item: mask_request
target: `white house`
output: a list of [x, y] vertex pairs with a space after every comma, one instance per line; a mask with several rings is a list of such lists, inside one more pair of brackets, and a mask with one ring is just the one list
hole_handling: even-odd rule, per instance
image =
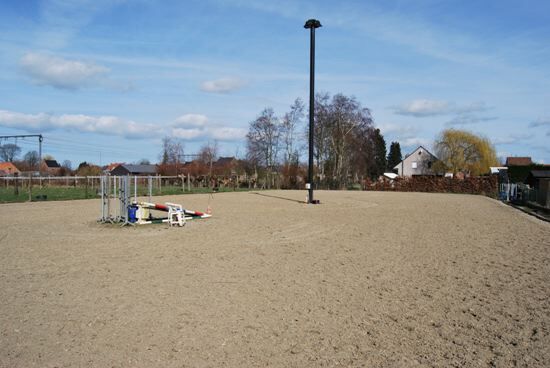
[[439, 159], [431, 153], [422, 146], [420, 146], [404, 158], [399, 164], [394, 167], [394, 170], [397, 170], [398, 175], [402, 177], [409, 177], [419, 175], [436, 175], [431, 166]]

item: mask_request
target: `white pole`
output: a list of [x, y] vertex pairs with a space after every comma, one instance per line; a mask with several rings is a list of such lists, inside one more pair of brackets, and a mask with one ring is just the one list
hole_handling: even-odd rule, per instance
[[134, 202], [137, 203], [137, 176], [134, 176]]
[[149, 202], [152, 202], [152, 186], [153, 188], [152, 177], [150, 176], [148, 176], [148, 188], [149, 198]]

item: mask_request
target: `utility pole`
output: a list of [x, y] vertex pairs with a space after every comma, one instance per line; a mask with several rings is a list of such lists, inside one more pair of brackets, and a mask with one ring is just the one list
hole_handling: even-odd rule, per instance
[[42, 148], [43, 136], [40, 134], [37, 134], [33, 135], [16, 135], [4, 136], [0, 136], [0, 140], [3, 139], [15, 138], [15, 139], [19, 138], [38, 137], [39, 145], [39, 157], [38, 170], [40, 177], [41, 175], [41, 170], [42, 152]]
[[314, 200], [313, 195], [313, 154], [314, 132], [314, 104], [315, 100], [314, 91], [315, 69], [315, 29], [321, 27], [320, 21], [313, 19], [309, 19], [305, 24], [303, 28], [310, 29], [310, 90], [309, 113], [309, 155], [308, 178], [308, 182], [306, 185], [306, 189], [308, 189], [308, 204], [318, 204], [319, 200]]

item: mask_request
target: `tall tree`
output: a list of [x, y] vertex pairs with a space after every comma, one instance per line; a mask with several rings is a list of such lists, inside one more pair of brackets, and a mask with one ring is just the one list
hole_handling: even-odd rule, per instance
[[15, 144], [8, 143], [0, 146], [0, 159], [1, 159], [6, 162], [11, 162], [15, 160], [21, 151], [21, 148]]
[[201, 147], [199, 151], [199, 157], [201, 162], [209, 168], [209, 176], [213, 175], [212, 174], [212, 169], [214, 161], [218, 158], [218, 145], [217, 141], [209, 141]]
[[276, 165], [279, 147], [280, 125], [279, 120], [275, 115], [272, 108], [267, 108], [262, 111], [259, 117], [250, 123], [249, 131], [246, 137], [247, 141], [247, 157], [253, 162], [263, 165], [266, 169], [266, 176], [268, 187], [271, 187], [273, 171]]
[[69, 160], [64, 160], [61, 166], [66, 169], [66, 170], [70, 172], [72, 169], [72, 162]]
[[376, 178], [384, 173], [387, 165], [386, 154], [386, 143], [384, 138], [379, 129], [374, 129], [372, 132], [372, 165], [369, 170], [369, 174], [371, 178]]
[[316, 98], [315, 111], [314, 156], [317, 166], [318, 173], [322, 179], [326, 176], [331, 187], [339, 188], [346, 184], [349, 177], [366, 174], [366, 164], [369, 153], [373, 151], [367, 147], [371, 142], [372, 118], [369, 109], [365, 108], [353, 97], [337, 94], [330, 98], [329, 94], [318, 94]]
[[283, 161], [287, 169], [290, 164], [297, 164], [298, 158], [297, 130], [304, 116], [304, 105], [301, 99], [297, 98], [291, 106], [290, 111], [285, 114], [280, 125], [280, 138], [284, 156]]
[[[314, 163], [316, 168], [317, 174], [322, 181], [325, 177], [325, 163], [329, 161], [329, 145], [330, 129], [329, 125], [330, 119], [330, 95], [327, 93], [320, 93], [315, 95], [314, 114], [314, 138], [313, 149]], [[306, 125], [306, 131], [305, 136], [309, 138], [309, 125]]]
[[162, 164], [178, 164], [181, 162], [184, 152], [184, 148], [183, 143], [170, 137], [164, 137], [162, 140], [162, 150], [160, 156]]
[[435, 149], [435, 153], [439, 160], [435, 165], [435, 169], [440, 171], [449, 170], [454, 174], [460, 172], [472, 175], [480, 175], [488, 172], [491, 166], [498, 166], [498, 161], [494, 147], [488, 139], [463, 130], [447, 129], [440, 134], [434, 145]]
[[387, 168], [389, 171], [393, 171], [394, 167], [399, 164], [402, 160], [402, 155], [401, 151], [400, 144], [399, 142], [391, 142], [390, 148], [387, 159]]
[[25, 162], [29, 169], [34, 169], [38, 168], [39, 162], [39, 155], [37, 151], [33, 150], [34, 151], [28, 151], [23, 157], [23, 161]]

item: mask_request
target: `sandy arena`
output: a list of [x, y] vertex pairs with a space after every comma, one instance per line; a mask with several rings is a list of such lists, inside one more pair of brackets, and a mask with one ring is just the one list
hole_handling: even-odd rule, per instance
[[[361, 192], [315, 192], [323, 205], [304, 206], [305, 191], [271, 191], [260, 193], [215, 193], [212, 219], [188, 223], [184, 228], [150, 225], [123, 228], [95, 223], [101, 207], [98, 200], [9, 204], [0, 205], [0, 367], [316, 367], [325, 366], [412, 367], [550, 367], [550, 225], [482, 196], [442, 194]], [[157, 197], [156, 202], [172, 201], [198, 211], [207, 208], [208, 195]]]

